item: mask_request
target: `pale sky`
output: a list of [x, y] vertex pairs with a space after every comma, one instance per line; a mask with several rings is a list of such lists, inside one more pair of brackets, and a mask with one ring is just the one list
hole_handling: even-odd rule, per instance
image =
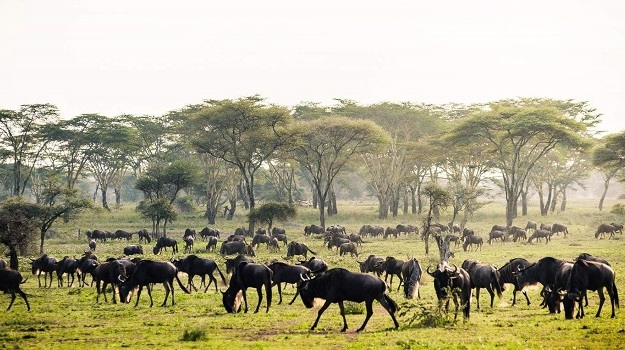
[[268, 102], [291, 106], [306, 100], [333, 106], [333, 98], [353, 99], [363, 105], [385, 101], [441, 104], [449, 102], [474, 103], [519, 97], [539, 97], [587, 101], [603, 115], [602, 131], [617, 132], [625, 130], [625, 0], [568, 1], [474, 1], [262, 0], [193, 1], [121, 0], [94, 1], [90, 0], [0, 0], [0, 109], [18, 109], [21, 104], [48, 103], [57, 105], [65, 118], [93, 112], [113, 117], [122, 114], [157, 115], [208, 99], [236, 98], [258, 94], [266, 98]]

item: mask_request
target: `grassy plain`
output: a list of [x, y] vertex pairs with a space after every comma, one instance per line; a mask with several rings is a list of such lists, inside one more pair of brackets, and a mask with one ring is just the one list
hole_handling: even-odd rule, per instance
[[[436, 299], [430, 275], [423, 276], [420, 300], [407, 300], [396, 290], [398, 281], [393, 281], [391, 296], [407, 314], [399, 318], [400, 330], [394, 330], [389, 316], [379, 304], [374, 303], [374, 314], [365, 330], [358, 335], [355, 331], [365, 318], [361, 307], [353, 307], [355, 312], [347, 316], [349, 328], [346, 333], [339, 333], [342, 323], [338, 308], [334, 304], [322, 316], [317, 330], [309, 331], [319, 309], [306, 309], [298, 299], [292, 306], [287, 304], [296, 291], [293, 287], [286, 288], [283, 305], [277, 305], [277, 292], [275, 287], [270, 313], [226, 314], [221, 303], [221, 295], [212, 288], [206, 293], [183, 294], [176, 284], [175, 306], [159, 307], [164, 297], [163, 286], [155, 286], [153, 295], [155, 306], [150, 309], [147, 293], [143, 293], [139, 306], [135, 309], [134, 304], [114, 304], [96, 300], [96, 288], [56, 287], [56, 279], [51, 289], [37, 288], [37, 277], [30, 275], [27, 256], [20, 261], [23, 276], [31, 276], [22, 288], [28, 295], [32, 310], [28, 313], [22, 300], [18, 298], [10, 311], [0, 313], [0, 349], [98, 349], [102, 348], [249, 349], [411, 349], [427, 348], [458, 349], [493, 348], [520, 349], [615, 349], [625, 347], [625, 314], [617, 309], [617, 318], [611, 320], [609, 301], [605, 305], [600, 319], [594, 317], [598, 303], [597, 293], [590, 292], [586, 319], [565, 321], [562, 314], [550, 314], [539, 306], [538, 286], [529, 289], [532, 304], [528, 306], [523, 299], [513, 307], [511, 288], [490, 309], [487, 292], [481, 292], [482, 310], [477, 310], [473, 298], [470, 320], [432, 327], [407, 322], [413, 316], [436, 311]], [[570, 203], [566, 211], [541, 218], [536, 211], [517, 219], [515, 225], [524, 226], [528, 219], [549, 223], [559, 222], [568, 226], [571, 236], [555, 236], [549, 244], [508, 243], [484, 244], [482, 251], [466, 252], [458, 247], [451, 262], [460, 265], [464, 259], [471, 258], [501, 266], [511, 258], [522, 257], [532, 261], [548, 256], [570, 260], [584, 251], [602, 257], [613, 263], [621, 296], [625, 295], [625, 239], [621, 235], [611, 240], [594, 238], [595, 227], [602, 222], [624, 222], [625, 218], [596, 210], [596, 200], [578, 200]], [[61, 236], [46, 242], [45, 249], [48, 254], [60, 259], [65, 255], [78, 257], [88, 247], [83, 232], [92, 228], [133, 230], [150, 226], [129, 207], [87, 215], [75, 223], [55, 227]], [[426, 267], [438, 260], [435, 242], [428, 257], [424, 252], [424, 242], [412, 236], [403, 236], [397, 239], [368, 238], [361, 249], [360, 261], [370, 254], [391, 255], [401, 259], [414, 256]], [[337, 252], [324, 248], [320, 239], [303, 236], [303, 226], [317, 222], [318, 215], [315, 209], [302, 208], [292, 222], [277, 224], [286, 228], [290, 240], [305, 242], [332, 267], [344, 267], [356, 272], [358, 268], [356, 258], [338, 256]], [[355, 233], [364, 224], [395, 225], [399, 223], [420, 224], [419, 216], [403, 215], [383, 221], [377, 219], [375, 202], [350, 202], [339, 204], [339, 215], [328, 218], [328, 224], [342, 224]], [[467, 225], [486, 238], [492, 224], [505, 224], [503, 203], [491, 203], [475, 215]], [[170, 228], [170, 235], [179, 239], [185, 227], [202, 228], [206, 222], [199, 213], [195, 215], [182, 215]], [[120, 256], [125, 242], [98, 243], [98, 257]], [[227, 233], [244, 224], [242, 213], [232, 221], [219, 220], [216, 226]], [[224, 260], [219, 254], [205, 252], [203, 242], [197, 241], [194, 254], [215, 259], [222, 268]], [[271, 254], [261, 246], [257, 261], [266, 262], [273, 258], [282, 259], [286, 252]], [[147, 245], [145, 259], [171, 259], [170, 251], [158, 257], [151, 254], [153, 243]], [[257, 303], [256, 292], [250, 289], [248, 297], [252, 311]], [[0, 308], [7, 307], [10, 297], [0, 295]]]

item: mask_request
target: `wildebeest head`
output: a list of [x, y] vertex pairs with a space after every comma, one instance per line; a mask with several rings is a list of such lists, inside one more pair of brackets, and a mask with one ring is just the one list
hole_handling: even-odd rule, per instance
[[427, 273], [434, 278], [434, 283], [436, 292], [439, 299], [445, 299], [451, 297], [453, 289], [453, 285], [454, 279], [458, 278], [459, 275], [458, 268], [454, 263], [453, 267], [453, 271], [449, 269], [449, 265], [445, 262], [439, 264], [437, 269], [431, 273], [429, 265], [426, 271]]
[[240, 311], [241, 307], [242, 291], [236, 291], [232, 288], [228, 288], [225, 292], [221, 292], [222, 294], [222, 301], [226, 312], [231, 313], [236, 313]]
[[301, 274], [300, 277], [301, 280], [298, 282], [297, 287], [299, 293], [302, 301], [306, 308], [312, 308], [314, 304], [314, 299], [317, 297], [312, 289], [310, 285], [311, 281], [313, 281], [317, 278], [315, 274], [311, 272], [307, 274]]

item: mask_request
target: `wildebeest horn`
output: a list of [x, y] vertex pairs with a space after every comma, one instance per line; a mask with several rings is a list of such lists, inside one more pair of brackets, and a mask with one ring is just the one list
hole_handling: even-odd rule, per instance
[[123, 283], [124, 283], [126, 279], [120, 274], [119, 276], [118, 274], [118, 280]]
[[457, 265], [453, 264], [452, 265], [454, 266], [454, 270], [451, 272], [454, 274], [456, 274], [458, 270], [458, 269]]
[[430, 272], [429, 268], [432, 266], [428, 266], [426, 269], [426, 272], [433, 277], [435, 277], [433, 272]]
[[303, 273], [300, 274], [300, 279], [303, 281], [309, 281], [311, 279], [310, 276], [307, 275]]

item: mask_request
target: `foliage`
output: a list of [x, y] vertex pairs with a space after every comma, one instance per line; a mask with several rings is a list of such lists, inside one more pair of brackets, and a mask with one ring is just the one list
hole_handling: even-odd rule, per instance
[[207, 338], [206, 334], [206, 330], [197, 328], [195, 329], [185, 329], [185, 330], [180, 340], [183, 341], [194, 341], [192, 342], [206, 340]]
[[625, 205], [621, 204], [615, 204], [610, 211], [610, 213], [615, 214], [621, 215], [625, 215]]
[[421, 328], [443, 328], [451, 326], [456, 323], [450, 315], [449, 313], [445, 312], [442, 308], [438, 307], [433, 308], [422, 304], [420, 305], [412, 303], [404, 303], [401, 307], [402, 311], [398, 314], [406, 323], [408, 327]]
[[250, 210], [248, 216], [248, 220], [258, 223], [266, 224], [270, 230], [273, 226], [274, 221], [284, 221], [296, 217], [297, 211], [293, 205], [286, 203], [269, 202]]

